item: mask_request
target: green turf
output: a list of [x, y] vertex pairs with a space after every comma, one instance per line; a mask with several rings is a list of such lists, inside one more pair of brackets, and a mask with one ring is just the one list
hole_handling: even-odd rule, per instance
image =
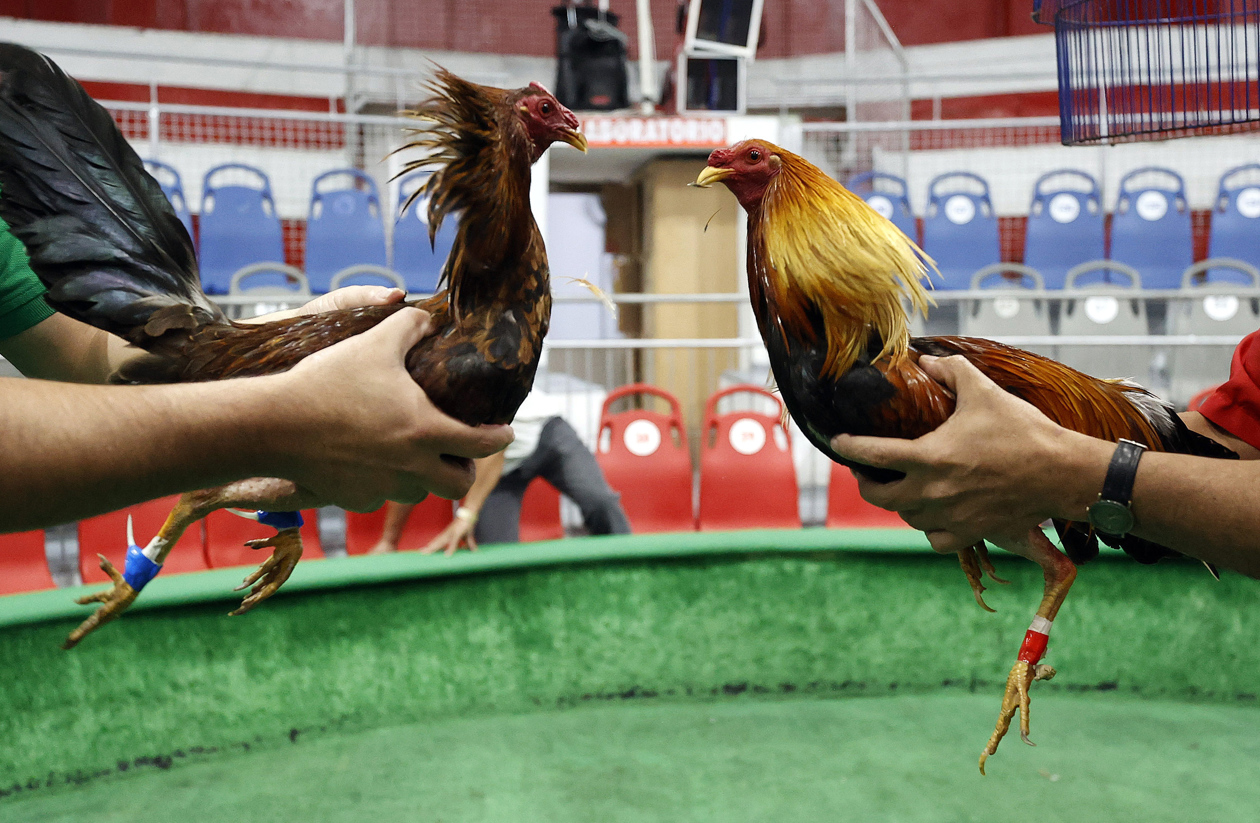
[[[1014, 582], [989, 593], [996, 616], [977, 609], [954, 559], [927, 554], [794, 554], [550, 567], [314, 592], [279, 598], [244, 617], [227, 619], [223, 603], [129, 614], [68, 654], [57, 648], [71, 622], [11, 626], [0, 633], [0, 793], [15, 797], [14, 784], [58, 782], [199, 748], [272, 743], [321, 728], [348, 731], [465, 716], [549, 710], [608, 695], [641, 694], [666, 702], [733, 692], [875, 695], [973, 690], [993, 704], [1041, 592], [1040, 570], [1025, 561], [999, 557], [999, 569]], [[1253, 705], [1260, 666], [1260, 616], [1255, 583], [1229, 574], [1219, 583], [1189, 562], [1145, 568], [1129, 562], [1101, 562], [1085, 568], [1056, 626], [1049, 657], [1061, 675], [1038, 691], [1109, 690], [1147, 696]], [[992, 721], [971, 728], [972, 740]]]
[[1260, 800], [1254, 765], [1260, 757], [1257, 707], [1189, 706], [1105, 695], [1039, 696], [1034, 711], [1035, 750], [1012, 738], [990, 762], [988, 778], [978, 775], [975, 760], [995, 707], [987, 695], [952, 695], [814, 700], [727, 699], [681, 704], [639, 701], [509, 716], [459, 718], [348, 733], [307, 735], [245, 751], [177, 759], [169, 769], [137, 771], [20, 797], [0, 807], [6, 823], [135, 822], [182, 820], [324, 823], [441, 821], [445, 823], [641, 823], [846, 820], [933, 823], [1030, 819], [1042, 823], [1181, 823], [1253, 820]]

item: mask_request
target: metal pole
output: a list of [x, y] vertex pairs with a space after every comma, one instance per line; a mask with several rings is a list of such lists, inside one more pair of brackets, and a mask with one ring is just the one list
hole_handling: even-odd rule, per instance
[[355, 79], [354, 64], [355, 60], [356, 26], [355, 4], [354, 0], [343, 0], [343, 58], [346, 80], [345, 100], [347, 113], [354, 113]]
[[860, 0], [845, 0], [845, 58], [846, 80], [846, 111], [845, 118], [847, 122], [856, 122], [856, 90], [852, 81], [847, 79], [853, 77], [855, 73], [857, 44], [857, 4]]
[[[345, 71], [345, 105], [347, 114], [357, 113], [355, 61], [356, 25], [355, 0], [343, 0], [343, 59]], [[361, 132], [359, 128], [347, 123], [344, 128], [346, 159], [348, 165], [357, 167], [360, 154], [359, 136]]]
[[158, 94], [158, 85], [156, 79], [151, 79], [150, 84], [150, 104], [148, 112], [149, 146], [150, 159], [159, 160], [160, 142], [160, 114]]
[[654, 113], [658, 91], [656, 87], [655, 66], [654, 32], [651, 16], [650, 0], [636, 0], [639, 57], [640, 107], [641, 113], [646, 115]]

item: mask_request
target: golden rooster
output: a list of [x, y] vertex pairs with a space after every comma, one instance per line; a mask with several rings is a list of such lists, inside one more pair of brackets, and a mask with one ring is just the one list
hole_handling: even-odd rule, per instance
[[[903, 300], [926, 313], [929, 259], [894, 226], [865, 203], [800, 156], [758, 139], [714, 151], [694, 185], [726, 184], [748, 214], [748, 277], [751, 302], [779, 390], [791, 415], [811, 442], [831, 458], [880, 482], [898, 479], [901, 473], [851, 463], [830, 450], [829, 440], [839, 433], [916, 439], [940, 425], [953, 412], [954, 396], [917, 366], [920, 355], [962, 355], [1005, 390], [1031, 403], [1059, 425], [1112, 442], [1124, 437], [1154, 449], [1226, 458], [1237, 456], [1221, 445], [1186, 428], [1170, 406], [1131, 382], [1095, 379], [1049, 359], [984, 339], [955, 337], [910, 338]], [[1022, 739], [1029, 742], [1029, 685], [1054, 675], [1054, 668], [1040, 664], [1051, 626], [1076, 575], [1076, 565], [1097, 556], [1099, 537], [1147, 564], [1176, 552], [1132, 535], [1116, 538], [1094, 533], [1086, 523], [1055, 522], [1068, 556], [1058, 551], [1039, 529], [1020, 538], [989, 541], [1040, 564], [1045, 576], [1044, 596], [1008, 679], [997, 725], [980, 758], [981, 773], [1019, 710]], [[977, 602], [983, 607], [981, 573], [997, 580], [983, 541], [958, 554]]]
[[[49, 289], [47, 299], [57, 310], [118, 335], [146, 352], [112, 378], [121, 384], [202, 381], [284, 372], [304, 357], [372, 327], [408, 304], [430, 312], [433, 331], [406, 355], [407, 370], [440, 410], [470, 425], [510, 422], [532, 385], [550, 315], [551, 299], [546, 251], [529, 204], [531, 165], [557, 140], [586, 151], [577, 118], [539, 84], [509, 91], [470, 83], [442, 69], [436, 72], [432, 97], [409, 113], [429, 123], [408, 146], [428, 149], [428, 155], [404, 168], [437, 167], [422, 191], [430, 196], [429, 219], [431, 237], [445, 218], [459, 214], [459, 229], [443, 273], [444, 288], [428, 301], [344, 310], [259, 324], [232, 323], [202, 292], [191, 241], [166, 199], [106, 111], [48, 58], [20, 46], [0, 44], [0, 212], [29, 252], [32, 267]], [[160, 566], [185, 529], [215, 509], [231, 507], [272, 510], [254, 516], [279, 530], [274, 537], [250, 545], [275, 547], [272, 555], [243, 585], [254, 587], [234, 614], [243, 613], [274, 593], [291, 574], [302, 553], [296, 510], [318, 503], [289, 480], [257, 478], [184, 495], [157, 535], [143, 549], [132, 544], [123, 575], [102, 557], [102, 567], [114, 581], [113, 589], [79, 600], [103, 604], [66, 639], [66, 648], [126, 609]]]

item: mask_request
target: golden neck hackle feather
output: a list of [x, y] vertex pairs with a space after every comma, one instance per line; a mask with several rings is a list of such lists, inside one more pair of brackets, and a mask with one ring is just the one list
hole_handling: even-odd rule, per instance
[[822, 373], [837, 378], [845, 373], [866, 350], [871, 333], [878, 334], [884, 345], [880, 355], [894, 361], [907, 354], [908, 320], [901, 298], [908, 298], [914, 311], [925, 313], [930, 302], [924, 284], [935, 264], [903, 233], [856, 196], [800, 156], [776, 148], [782, 167], [768, 187], [749, 242], [761, 242], [759, 254], [765, 288], [773, 292], [773, 299], [783, 313], [782, 320], [792, 334], [804, 339], [815, 336], [803, 307], [811, 303], [822, 316], [828, 352]]

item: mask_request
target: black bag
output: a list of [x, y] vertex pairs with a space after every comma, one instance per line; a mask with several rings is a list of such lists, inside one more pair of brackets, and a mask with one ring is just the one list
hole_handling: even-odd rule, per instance
[[573, 3], [552, 8], [552, 13], [557, 19], [557, 76], [555, 93], [558, 100], [567, 107], [577, 110], [614, 110], [628, 107], [627, 36], [617, 28], [618, 16], [606, 10], [608, 0], [600, 0], [598, 7]]

